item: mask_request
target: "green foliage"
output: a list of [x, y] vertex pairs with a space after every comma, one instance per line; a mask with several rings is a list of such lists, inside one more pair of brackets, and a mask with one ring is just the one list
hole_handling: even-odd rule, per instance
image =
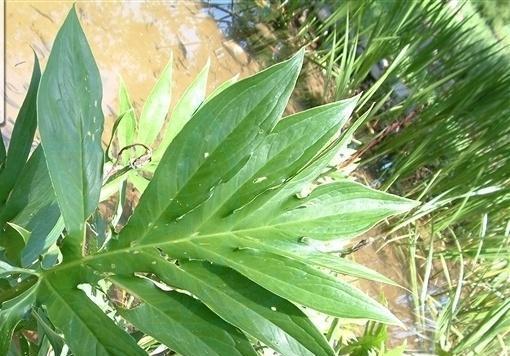
[[3, 145], [3, 137], [2, 140], [2, 153], [0, 157], [5, 157], [5, 163], [1, 158], [0, 171], [0, 180], [2, 184], [0, 187], [0, 207], [4, 206], [9, 194], [22, 170], [23, 166], [29, 155], [37, 125], [36, 102], [37, 92], [41, 74], [38, 59], [34, 54], [34, 66], [31, 80], [26, 97], [22, 105], [17, 119], [17, 123], [13, 131], [11, 140], [7, 154]]
[[[121, 114], [116, 124], [117, 143], [126, 147], [139, 144], [165, 152], [145, 168], [137, 157], [126, 166], [109, 151], [105, 156], [101, 142], [103, 115], [101, 111], [101, 84], [98, 70], [73, 8], [58, 34], [39, 86], [36, 112], [33, 104], [28, 118], [37, 116], [42, 144], [25, 164], [26, 155], [13, 158], [28, 173], [14, 185], [1, 212], [2, 218], [0, 269], [0, 354], [29, 347], [42, 352], [51, 347], [58, 351], [65, 342], [74, 355], [145, 355], [140, 337], [145, 332], [182, 355], [254, 355], [253, 340], [259, 341], [285, 355], [334, 355], [334, 351], [297, 304], [338, 317], [364, 319], [399, 325], [399, 320], [387, 309], [328, 271], [334, 271], [387, 282], [382, 275], [320, 250], [325, 241], [353, 238], [387, 217], [415, 208], [416, 202], [371, 189], [346, 180], [320, 186], [305, 194], [349, 138], [338, 134], [356, 106], [358, 96], [280, 119], [299, 75], [304, 51], [247, 79], [228, 84], [203, 103], [207, 69], [202, 72], [179, 101], [158, 147], [157, 133], [163, 127], [170, 98], [171, 65], [167, 66], [146, 102], [138, 123], [125, 87], [121, 86]], [[125, 181], [134, 173], [148, 181], [139, 203], [125, 227], [119, 232], [102, 233], [95, 211], [99, 202], [119, 190], [119, 208], [114, 219], [118, 221], [125, 198]], [[30, 89], [26, 100], [32, 100], [34, 93]], [[26, 337], [29, 330], [38, 341]], [[24, 125], [26, 120], [18, 120], [16, 125]], [[6, 162], [12, 159], [10, 147]], [[38, 225], [30, 224], [37, 217]]]
[[164, 69], [158, 81], [155, 85], [145, 103], [139, 120], [139, 125], [144, 129], [138, 131], [138, 142], [142, 144], [149, 145], [157, 138], [158, 134], [163, 126], [164, 122], [170, 103], [170, 96], [167, 94], [170, 92], [172, 79], [172, 59], [171, 59]]
[[[357, 137], [364, 143], [354, 157], [362, 157], [360, 165], [376, 177], [374, 184], [426, 202], [392, 229], [395, 233], [412, 223], [399, 239], [409, 236], [404, 262], [409, 265], [410, 286], [418, 328], [436, 344], [430, 345], [425, 336], [420, 340], [424, 350], [455, 354], [508, 353], [508, 312], [501, 312], [510, 294], [508, 286], [508, 249], [510, 193], [510, 143], [509, 108], [510, 64], [503, 31], [508, 11], [508, 1], [474, 1], [461, 2], [388, 0], [390, 1], [325, 1], [310, 3], [303, 1], [281, 2], [272, 7], [278, 15], [272, 23], [274, 28], [292, 28], [296, 37], [283, 33], [284, 41], [308, 45], [308, 58], [325, 73], [326, 82], [321, 100], [328, 102], [364, 92], [359, 106], [375, 104], [369, 116], [368, 131]], [[493, 34], [472, 5], [480, 11], [491, 27]]]
[[[510, 332], [510, 314], [508, 302], [510, 295], [508, 284], [510, 260], [509, 247], [509, 230], [501, 237], [488, 232], [486, 216], [479, 234], [458, 237], [450, 226], [448, 234], [435, 233], [427, 246], [419, 242], [415, 232], [410, 232], [417, 243], [408, 254], [417, 260], [426, 260], [425, 266], [413, 261], [410, 271], [415, 308], [421, 332], [429, 336], [434, 344], [430, 346], [443, 355], [499, 354], [508, 350], [506, 339]], [[448, 236], [454, 237], [455, 249], [449, 247]], [[432, 318], [435, 322], [435, 327], [431, 328], [426, 322]]]
[[[41, 79], [37, 99], [37, 110], [39, 131], [49, 173], [68, 235], [65, 244], [72, 256], [79, 256], [84, 247], [83, 243], [85, 235], [85, 221], [95, 209], [98, 203], [102, 182], [102, 173], [103, 153], [101, 145], [103, 126], [103, 114], [101, 109], [102, 87], [98, 68], [92, 59], [92, 54], [74, 11], [72, 11], [57, 34], [47, 65]], [[64, 170], [62, 166], [63, 161], [67, 162]]]
[[348, 341], [348, 344], [340, 349], [338, 354], [341, 355], [366, 356], [380, 352], [384, 349], [384, 345], [388, 338], [388, 334], [386, 326], [382, 324], [368, 323], [363, 334], [355, 340]]
[[497, 38], [502, 40], [504, 43], [508, 44], [510, 40], [510, 2], [507, 0], [494, 0], [490, 1], [476, 0], [471, 0], [471, 5], [478, 11], [482, 18], [488, 25], [494, 33]]
[[[481, 34], [461, 7], [445, 6], [443, 1], [378, 1], [369, 0], [356, 2], [318, 2], [310, 9], [308, 5], [282, 7], [282, 18], [289, 17], [288, 10], [303, 23], [297, 30], [302, 43], [313, 43], [315, 50], [310, 52], [310, 59], [324, 70], [326, 77], [324, 97], [326, 101], [342, 99], [363, 90], [362, 104], [370, 105], [372, 100], [377, 110], [373, 110], [370, 117], [372, 127], [378, 131], [376, 136], [367, 135], [361, 139], [367, 143], [357, 155], [363, 155], [362, 165], [374, 170], [385, 190], [405, 191], [407, 195], [431, 201], [418, 212], [417, 219], [433, 212], [442, 227], [446, 227], [448, 221], [470, 223], [486, 212], [503, 226], [506, 222], [503, 212], [510, 206], [510, 197], [508, 189], [509, 153], [508, 137], [510, 133], [507, 121], [510, 116], [508, 87], [510, 83], [508, 53], [493, 39]], [[470, 196], [462, 211], [456, 212], [466, 196]]]

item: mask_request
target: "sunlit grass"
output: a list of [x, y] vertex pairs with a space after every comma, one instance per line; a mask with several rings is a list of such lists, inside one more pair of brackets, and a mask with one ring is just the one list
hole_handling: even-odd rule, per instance
[[469, 3], [464, 7], [433, 0], [423, 2], [366, 0], [354, 2], [322, 2], [312, 7], [293, 4], [278, 7], [280, 20], [297, 27], [294, 42], [307, 45], [309, 60], [319, 67], [326, 78], [322, 100], [328, 102], [362, 92], [360, 111], [373, 104], [365, 131], [358, 131], [358, 138], [364, 143], [353, 158], [361, 158], [361, 167], [372, 171], [382, 188], [402, 193], [425, 202], [421, 207], [395, 224], [393, 232], [406, 227], [409, 240], [403, 247], [408, 260], [410, 288], [418, 326], [430, 337], [432, 349], [453, 354], [508, 352], [503, 338], [510, 330], [510, 316], [506, 300], [510, 293], [508, 282], [510, 249], [508, 244], [510, 197], [510, 58], [506, 49], [493, 38]]

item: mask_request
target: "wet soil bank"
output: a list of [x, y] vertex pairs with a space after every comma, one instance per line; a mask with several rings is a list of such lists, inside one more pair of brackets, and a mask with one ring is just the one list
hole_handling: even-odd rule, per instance
[[[242, 77], [255, 73], [258, 67], [239, 45], [225, 37], [207, 9], [197, 1], [183, 1], [147, 2], [139, 1], [105, 2], [78, 1], [75, 6], [99, 68], [103, 84], [103, 108], [108, 126], [117, 114], [117, 96], [120, 78], [124, 80], [136, 107], [140, 107], [173, 52], [174, 57], [173, 72], [172, 103], [176, 102], [183, 91], [210, 58], [211, 64], [208, 86], [209, 92], [223, 82], [238, 74]], [[37, 55], [44, 69], [54, 39], [73, 2], [38, 1], [29, 2], [7, 1], [5, 10], [6, 16], [6, 64], [6, 125], [2, 129], [3, 135], [9, 137], [12, 126], [29, 84], [33, 63], [33, 50]]]

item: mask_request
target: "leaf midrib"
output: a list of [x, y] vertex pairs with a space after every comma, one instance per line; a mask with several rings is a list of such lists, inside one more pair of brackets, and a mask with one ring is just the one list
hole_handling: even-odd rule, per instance
[[[107, 252], [100, 254], [91, 255], [59, 265], [53, 269], [49, 269], [47, 273], [52, 273], [78, 265], [86, 262], [108, 257], [109, 256], [137, 251], [144, 249], [159, 248], [185, 242], [190, 242], [205, 239], [228, 235], [242, 234], [245, 239], [258, 243], [260, 243], [260, 240], [249, 236], [249, 232], [266, 231], [270, 231], [280, 226], [291, 225], [296, 223], [295, 219], [288, 221], [261, 226], [245, 228], [235, 230], [231, 230], [212, 233], [200, 234], [194, 233], [180, 238], [162, 242], [156, 242], [141, 244], [136, 244], [136, 241], [130, 246]], [[315, 219], [312, 218], [299, 221], [304, 222]], [[337, 214], [334, 213], [327, 216], [334, 216]]]
[[[80, 259], [74, 260], [70, 262], [61, 264], [50, 270], [44, 272], [40, 275], [43, 276], [59, 272], [63, 270], [95, 260], [125, 253], [130, 253], [146, 249], [157, 248], [174, 244], [199, 240], [206, 238], [217, 237], [227, 235], [234, 235], [238, 233], [258, 230], [262, 230], [273, 226], [260, 227], [233, 231], [228, 231], [206, 234], [201, 235], [193, 234], [177, 239], [164, 242], [158, 242], [146, 244], [135, 245], [99, 254], [85, 256]], [[258, 242], [258, 240], [248, 237], [247, 238]]]

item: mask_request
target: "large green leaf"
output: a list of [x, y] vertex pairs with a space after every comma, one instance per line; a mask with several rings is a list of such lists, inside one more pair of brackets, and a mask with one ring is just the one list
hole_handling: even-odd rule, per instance
[[[223, 268], [204, 265], [199, 263], [183, 264], [184, 271], [156, 254], [141, 253], [135, 253], [136, 260], [130, 260], [123, 257], [116, 258], [111, 256], [91, 264], [101, 270], [110, 269], [118, 273], [135, 269], [137, 270], [157, 273], [168, 284], [189, 290], [202, 300], [208, 307], [223, 319], [286, 355], [332, 355], [332, 351], [322, 335], [299, 309], [287, 301], [267, 291], [233, 271]], [[168, 319], [174, 319], [180, 323], [179, 328], [184, 330], [192, 325], [186, 325], [187, 320], [194, 323], [179, 306], [172, 306], [173, 314], [169, 309], [170, 301], [159, 292], [161, 301], [146, 290], [146, 295], [132, 279], [109, 277], [117, 284], [145, 303], [143, 308], [136, 306], [134, 310], [124, 311], [120, 313], [141, 330], [150, 334], [174, 349], [186, 354], [192, 351], [186, 351], [192, 344], [185, 342], [186, 345], [176, 346], [176, 342], [191, 341], [192, 336], [182, 337], [178, 330], [173, 330], [172, 323]], [[163, 327], [159, 323], [163, 323], [174, 332], [170, 334], [162, 333]], [[214, 343], [204, 346], [199, 343], [194, 347], [201, 347], [203, 351], [214, 347]], [[211, 318], [213, 314], [200, 307], [204, 314]], [[196, 303], [189, 301], [188, 309], [193, 308]], [[193, 329], [201, 329], [198, 323]], [[101, 266], [101, 263], [108, 263], [108, 266]], [[236, 331], [230, 336], [236, 338]], [[163, 312], [170, 315], [163, 316]], [[223, 327], [227, 331], [232, 329]], [[242, 354], [248, 353], [241, 350]]]
[[[414, 206], [414, 202], [384, 194], [375, 195], [372, 190], [347, 182], [320, 187], [305, 199], [298, 199], [293, 193], [281, 199], [278, 194], [288, 182], [298, 178], [300, 172], [332, 138], [353, 110], [356, 100], [349, 100], [310, 110], [284, 119], [266, 133], [259, 131], [262, 113], [274, 114], [274, 106], [259, 107], [258, 113], [241, 127], [234, 127], [242, 105], [230, 103], [238, 109], [232, 111], [233, 119], [228, 130], [211, 122], [208, 126], [226, 136], [222, 146], [207, 147], [210, 141], [196, 137], [198, 129], [192, 124], [201, 119], [202, 110], [209, 112], [212, 117], [222, 117], [226, 125], [230, 116], [222, 113], [226, 106], [221, 100], [232, 99], [228, 89], [236, 89], [241, 101], [248, 85], [268, 73], [277, 78], [280, 72], [287, 81], [270, 81], [283, 89], [292, 76], [286, 71], [296, 69], [295, 58], [228, 88], [201, 108], [171, 144], [128, 225], [121, 233], [119, 241], [124, 248], [129, 243], [135, 248], [159, 248], [173, 258], [201, 258], [231, 267], [274, 293], [291, 300], [337, 316], [359, 318], [371, 318], [378, 321], [399, 323], [387, 310], [355, 289], [315, 268], [281, 253], [270, 240], [288, 240], [299, 246], [302, 236], [323, 237], [349, 237], [362, 232], [383, 218], [409, 209]], [[337, 212], [338, 207], [353, 203], [354, 198], [367, 205], [368, 212], [360, 217], [360, 222], [351, 223], [348, 219], [350, 215], [341, 210]], [[237, 134], [235, 129], [255, 135], [247, 146], [246, 139], [233, 141]], [[259, 105], [251, 89], [247, 105]], [[279, 98], [274, 88], [270, 97], [263, 98], [271, 102]], [[188, 142], [195, 142], [193, 151], [186, 151]], [[223, 145], [235, 145], [236, 151], [223, 149]], [[216, 101], [222, 104], [215, 115]], [[344, 197], [350, 199], [342, 205]], [[267, 88], [261, 84], [257, 89]], [[316, 285], [325, 285], [319, 290]], [[310, 213], [301, 214], [302, 210]]]
[[101, 146], [101, 139], [103, 127], [103, 114], [101, 110], [102, 88], [99, 72], [73, 7], [58, 33], [41, 80], [37, 101], [38, 117], [40, 134], [49, 172], [68, 234], [66, 243], [73, 255], [77, 255], [81, 253], [85, 230], [85, 221], [97, 206], [102, 183], [102, 168], [103, 154]]
[[[5, 164], [0, 172], [0, 209], [7, 199], [10, 192], [21, 172], [29, 155], [37, 124], [37, 119], [36, 100], [41, 73], [38, 58], [34, 53], [34, 64], [31, 81], [25, 98], [18, 114], [14, 127], [10, 141]], [[1, 145], [3, 149], [3, 141]]]
[[44, 304], [51, 320], [56, 327], [62, 331], [69, 345], [75, 354], [80, 355], [141, 355], [145, 354], [131, 337], [120, 329], [81, 291], [75, 288], [69, 288], [65, 282], [66, 277], [61, 276], [56, 281], [53, 275], [42, 280], [38, 293], [38, 301]]
[[[346, 284], [281, 252], [271, 244], [271, 240], [287, 240], [299, 245], [302, 236], [348, 237], [362, 232], [383, 218], [409, 209], [414, 206], [414, 202], [380, 193], [375, 195], [373, 191], [350, 182], [344, 182], [320, 187], [305, 199], [296, 198], [293, 194], [281, 200], [277, 194], [334, 136], [353, 110], [356, 100], [349, 100], [310, 110], [284, 119], [273, 128], [283, 108], [279, 101], [281, 95], [287, 100], [290, 89], [285, 83], [292, 84], [299, 67], [296, 57], [228, 88], [201, 108], [171, 144], [128, 225], [119, 236], [119, 244], [125, 248], [129, 242], [133, 248], [158, 248], [175, 258], [201, 258], [231, 267], [274, 293], [291, 300], [337, 316], [357, 318], [371, 318], [378, 321], [398, 323], [394, 316], [381, 306]], [[207, 125], [222, 135], [214, 141], [196, 137], [200, 130], [192, 124], [205, 118], [206, 112], [213, 117], [223, 117], [219, 125], [211, 122]], [[353, 204], [352, 199], [358, 199], [367, 206], [368, 212], [360, 217], [360, 222], [350, 223], [348, 214], [337, 210], [344, 198], [348, 198], [345, 204]], [[266, 114], [272, 119], [267, 132], [259, 130], [261, 122], [267, 122]], [[257, 202], [270, 202], [274, 197], [279, 204], [269, 204], [270, 208], [261, 209]], [[222, 112], [226, 109], [225, 99], [237, 110], [231, 110], [231, 118]], [[248, 90], [254, 83], [262, 93], [258, 102], [253, 90]], [[260, 83], [268, 73], [273, 77], [283, 79]], [[239, 110], [245, 94], [249, 100], [244, 103], [249, 109]], [[233, 100], [229, 89], [235, 89], [239, 94]], [[237, 150], [227, 150], [224, 146], [234, 145]], [[251, 120], [242, 121], [246, 112]], [[273, 119], [276, 106], [281, 109]], [[314, 285], [328, 286], [319, 290]], [[246, 144], [247, 137], [251, 138], [250, 146]], [[258, 108], [257, 112], [250, 111], [252, 107]], [[309, 210], [306, 204], [316, 206]], [[262, 96], [269, 91], [270, 96]]]
[[[278, 204], [262, 209], [254, 203], [257, 199], [267, 201], [267, 196], [278, 198], [275, 192], [286, 183], [287, 176], [282, 181], [282, 174], [296, 175], [332, 137], [353, 109], [355, 101], [350, 100], [310, 110], [282, 120], [267, 137], [262, 139], [256, 151], [238, 172], [228, 180], [214, 187], [214, 193], [205, 201], [179, 214], [175, 211], [182, 207], [174, 206], [170, 213], [162, 213], [159, 220], [135, 224], [136, 211], [130, 223], [124, 232], [129, 233], [130, 226], [145, 228], [145, 232], [139, 231], [135, 247], [151, 246], [160, 248], [174, 258], [201, 258], [231, 267], [278, 295], [333, 315], [356, 318], [372, 318], [379, 321], [398, 323], [396, 319], [381, 306], [367, 298], [359, 291], [305, 264], [307, 255], [287, 247], [282, 250], [276, 243], [286, 240], [300, 246], [301, 236], [324, 237], [350, 237], [366, 230], [380, 220], [391, 215], [407, 210], [415, 206], [414, 202], [377, 192], [348, 181], [321, 186], [304, 199], [297, 198], [292, 194]], [[352, 205], [355, 210], [358, 203], [367, 207], [358, 221], [351, 222], [346, 206]], [[315, 252], [317, 266], [338, 270], [338, 265]], [[160, 176], [161, 165], [143, 196], [148, 195]], [[315, 292], [314, 284], [329, 285], [319, 292]], [[126, 236], [121, 233], [119, 241], [126, 242]], [[268, 270], [272, 272], [272, 278], [267, 278]], [[193, 184], [200, 187], [202, 180]], [[143, 197], [138, 209], [143, 207]]]
[[[182, 354], [254, 354], [249, 342], [256, 339], [284, 355], [333, 355], [334, 351], [299, 307], [304, 306], [339, 317], [368, 319], [397, 324], [398, 320], [385, 308], [328, 271], [391, 282], [378, 274], [321, 251], [323, 243], [338, 238], [346, 239], [362, 233], [381, 220], [412, 208], [416, 203], [345, 181], [317, 186], [317, 179], [343, 146], [354, 129], [343, 135], [339, 132], [355, 108], [358, 97], [315, 108], [281, 119], [301, 68], [303, 52], [260, 73], [223, 88], [204, 103], [202, 95], [206, 80], [203, 73], [183, 98], [178, 121], [174, 122], [166, 150], [150, 181], [138, 182], [142, 197], [127, 225], [98, 251], [82, 257], [78, 248], [83, 236], [85, 220], [97, 204], [99, 193], [78, 179], [80, 174], [96, 174], [100, 179], [101, 173], [92, 169], [100, 164], [101, 149], [93, 149], [79, 136], [84, 127], [96, 128], [97, 120], [88, 112], [101, 86], [89, 87], [89, 80], [100, 80], [73, 9], [59, 34], [40, 85], [49, 90], [39, 94], [39, 116], [49, 173], [67, 228], [65, 241], [72, 240], [71, 248], [63, 250], [64, 262], [47, 270], [25, 270], [5, 264], [2, 276], [15, 286], [0, 296], [5, 299], [16, 298], [35, 282], [37, 310], [46, 313], [48, 332], [62, 333], [74, 355], [143, 355], [124, 321]], [[146, 103], [140, 122], [139, 139], [143, 144], [152, 145], [162, 125], [169, 104], [170, 70], [168, 65]], [[110, 280], [115, 287], [105, 293], [109, 298], [125, 291], [136, 298], [132, 306], [109, 303], [93, 290], [86, 294], [77, 288], [82, 284], [103, 288]], [[78, 160], [70, 165], [57, 160], [56, 143], [65, 128], [74, 142], [68, 154]], [[105, 316], [115, 309], [124, 319]], [[32, 274], [18, 284], [16, 280], [18, 274]], [[79, 80], [83, 74], [87, 79], [87, 86]], [[61, 86], [70, 88], [62, 96]]]
[[215, 312], [223, 318], [283, 354], [296, 355], [331, 355], [332, 351], [325, 339], [299, 308], [274, 294], [269, 292], [236, 272], [226, 268], [205, 263], [195, 262], [181, 263], [181, 270], [160, 259], [154, 259], [159, 262], [153, 269], [165, 282], [190, 291], [204, 302]]
[[[172, 142], [165, 154], [152, 180], [131, 219], [131, 223], [124, 229], [120, 241], [125, 244], [135, 240], [143, 240], [164, 215], [166, 221], [178, 221], [187, 213], [206, 201], [219, 183], [229, 180], [248, 160], [272, 129], [283, 112], [297, 78], [303, 57], [302, 53], [290, 60], [276, 65], [260, 73], [226, 89], [198, 110], [190, 121]], [[166, 199], [154, 199], [163, 194]]]
[[139, 299], [142, 304], [130, 310], [121, 311], [121, 315], [129, 321], [139, 329], [155, 337], [173, 349], [181, 354], [191, 356], [200, 354], [215, 355], [256, 355], [245, 336], [238, 330], [223, 320], [194, 298], [174, 291], [166, 292], [160, 290], [150, 282], [135, 278], [111, 277], [114, 283]]
[[113, 265], [115, 272], [119, 274], [130, 275], [133, 269], [154, 274], [167, 284], [175, 288], [187, 290], [198, 298], [223, 319], [276, 350], [286, 355], [331, 355], [333, 352], [322, 335], [300, 309], [284, 299], [268, 291], [231, 269], [208, 263], [180, 261], [179, 267], [160, 256], [160, 254], [136, 250], [132, 253], [137, 259], [130, 261], [119, 256], [112, 255], [100, 261], [91, 262], [92, 267], [98, 270], [103, 270]]

